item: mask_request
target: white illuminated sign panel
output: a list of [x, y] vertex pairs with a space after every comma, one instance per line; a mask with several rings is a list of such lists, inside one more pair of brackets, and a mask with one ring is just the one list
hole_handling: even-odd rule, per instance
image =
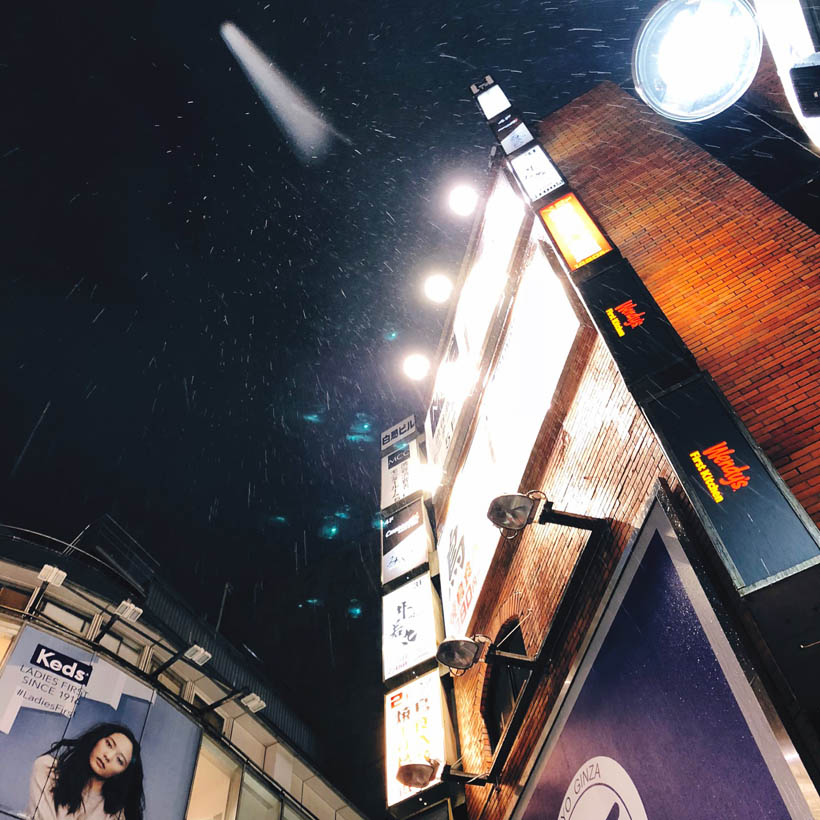
[[437, 649], [437, 637], [434, 593], [429, 572], [425, 573], [384, 596], [382, 600], [383, 610], [383, 630], [382, 641], [383, 663], [383, 678], [386, 680], [434, 657]]
[[524, 189], [529, 199], [533, 202], [541, 198], [550, 192], [562, 186], [564, 181], [557, 169], [552, 163], [545, 152], [539, 145], [535, 146], [510, 160], [513, 171]]
[[381, 509], [385, 509], [401, 501], [414, 492], [421, 489], [422, 475], [420, 456], [417, 440], [411, 440], [403, 447], [382, 457], [381, 462]]
[[534, 137], [527, 126], [516, 113], [510, 112], [499, 119], [492, 127], [504, 151], [508, 155], [521, 148], [527, 144], [534, 141]]
[[464, 402], [474, 391], [488, 331], [497, 315], [502, 302], [508, 279], [508, 270], [515, 244], [525, 213], [523, 202], [502, 174], [499, 174], [486, 206], [481, 237], [469, 272], [461, 289], [453, 324], [453, 334], [445, 356], [436, 374], [433, 397], [425, 423], [425, 429], [429, 462], [443, 468]]
[[433, 537], [422, 498], [418, 498], [381, 521], [382, 565], [382, 583], [385, 584], [427, 562], [429, 553], [433, 546]]
[[381, 449], [384, 450], [410, 437], [416, 433], [415, 417], [411, 415], [405, 419], [382, 432], [381, 437]]
[[438, 670], [434, 670], [385, 695], [385, 757], [387, 792], [387, 803], [389, 807], [420, 791], [401, 785], [396, 778], [399, 766], [407, 763], [433, 760], [443, 763], [445, 759], [445, 721], [442, 690]]
[[[536, 243], [539, 227], [531, 238], [530, 254], [512, 310], [510, 322], [497, 363], [489, 379], [478, 410], [477, 427], [463, 466], [454, 482], [438, 543], [442, 596], [446, 633], [451, 636], [469, 634], [470, 621], [499, 540], [499, 531], [485, 518], [491, 499], [501, 494], [516, 492], [578, 328], [579, 322], [546, 258]], [[543, 309], [549, 305], [549, 316]]]
[[511, 104], [499, 85], [493, 85], [488, 89], [480, 93], [476, 99], [487, 120], [489, 120], [509, 108]]

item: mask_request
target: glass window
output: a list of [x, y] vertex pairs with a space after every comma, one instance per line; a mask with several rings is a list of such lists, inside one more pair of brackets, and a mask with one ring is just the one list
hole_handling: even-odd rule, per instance
[[307, 820], [306, 815], [300, 811], [294, 804], [287, 802], [283, 804], [282, 820]]
[[239, 809], [236, 820], [280, 820], [281, 800], [258, 779], [250, 774], [246, 773], [243, 779], [239, 802]]
[[[183, 680], [168, 669], [164, 670], [166, 671], [161, 672], [157, 679], [162, 686], [169, 691], [181, 696], [183, 691]], [[154, 656], [151, 660], [150, 667], [150, 673], [152, 674], [164, 663], [158, 657]]]
[[81, 635], [85, 634], [89, 624], [89, 621], [79, 615], [61, 607], [47, 600], [42, 608], [42, 614], [46, 617], [74, 632]]
[[238, 763], [222, 751], [212, 742], [204, 738], [200, 751], [192, 787], [186, 820], [237, 820], [237, 803], [241, 778], [241, 768]]
[[[490, 677], [485, 719], [491, 746], [494, 750], [512, 717], [517, 698], [529, 674], [528, 669], [496, 663], [489, 668]], [[496, 644], [500, 650], [512, 653], [526, 655], [526, 650], [517, 618], [503, 627], [496, 639]]]
[[24, 610], [31, 595], [31, 591], [25, 591], [4, 585], [0, 585], [0, 605], [21, 611]]
[[109, 650], [133, 665], [138, 666], [142, 648], [126, 639], [122, 639], [109, 632], [100, 639], [99, 643]]
[[1, 666], [12, 643], [20, 628], [20, 623], [7, 618], [0, 617], [0, 666]]

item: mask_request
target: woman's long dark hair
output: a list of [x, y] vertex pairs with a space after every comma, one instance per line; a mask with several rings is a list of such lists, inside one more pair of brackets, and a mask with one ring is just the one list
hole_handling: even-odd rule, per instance
[[55, 756], [53, 797], [55, 809], [64, 806], [70, 814], [76, 813], [82, 805], [83, 791], [93, 774], [89, 761], [92, 750], [100, 739], [116, 733], [126, 735], [133, 747], [131, 761], [123, 772], [103, 781], [102, 790], [105, 813], [113, 816], [123, 812], [126, 820], [142, 820], [144, 807], [143, 774], [139, 743], [129, 728], [118, 724], [104, 723], [95, 726], [78, 738], [60, 740], [48, 750], [48, 754]]

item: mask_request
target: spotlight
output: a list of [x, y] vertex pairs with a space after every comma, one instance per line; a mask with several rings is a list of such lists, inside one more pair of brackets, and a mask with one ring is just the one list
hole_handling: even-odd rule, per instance
[[474, 211], [478, 201], [478, 196], [475, 190], [471, 187], [467, 185], [459, 185], [451, 190], [449, 197], [449, 205], [452, 211], [461, 216], [469, 216]]
[[452, 293], [453, 285], [449, 277], [441, 273], [434, 273], [427, 277], [424, 284], [424, 291], [427, 298], [437, 304], [441, 304], [447, 301]]
[[38, 580], [39, 580], [57, 587], [61, 586], [67, 576], [65, 571], [59, 569], [51, 565], [45, 564], [40, 571], [38, 575]]
[[[446, 638], [439, 644], [436, 654], [436, 658], [439, 662], [453, 670], [468, 670], [478, 662], [483, 662], [487, 664], [500, 664], [532, 670], [536, 659], [520, 654], [501, 651], [485, 637], [476, 635], [471, 638], [465, 637]], [[481, 657], [482, 646], [488, 647], [486, 653]]]
[[604, 519], [554, 510], [552, 504], [541, 491], [531, 491], [525, 494], [511, 494], [499, 496], [492, 500], [487, 515], [492, 524], [500, 529], [505, 538], [512, 539], [519, 532], [532, 523], [536, 523], [540, 525], [552, 523], [601, 533], [608, 522]]
[[424, 760], [400, 765], [395, 778], [403, 785], [407, 787], [420, 789], [426, 787], [433, 781], [440, 766], [440, 762], [435, 760]]
[[665, 0], [652, 10], [637, 36], [632, 59], [632, 72], [636, 90], [648, 105], [664, 116], [674, 120], [692, 122], [707, 119], [727, 109], [745, 93], [755, 76], [762, 54], [762, 36], [752, 8], [746, 0]]
[[439, 644], [436, 654], [436, 659], [444, 665], [452, 669], [469, 669], [475, 664], [481, 651], [482, 645], [474, 639], [465, 637], [461, 638], [446, 638]]
[[409, 378], [415, 381], [422, 380], [428, 374], [430, 367], [430, 362], [428, 358], [421, 354], [410, 354], [404, 361], [403, 367], [405, 375]]

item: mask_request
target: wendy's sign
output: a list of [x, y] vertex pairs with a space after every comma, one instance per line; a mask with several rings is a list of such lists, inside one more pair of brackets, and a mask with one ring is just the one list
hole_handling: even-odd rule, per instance
[[760, 451], [708, 376], [703, 374], [643, 404], [644, 412], [674, 467], [688, 496], [713, 540], [738, 590], [744, 595], [820, 560], [820, 546], [816, 538], [816, 530], [767, 459]]
[[644, 396], [654, 394], [696, 373], [697, 367], [691, 354], [628, 261], [616, 257], [614, 264], [591, 276], [573, 276], [573, 281], [599, 332], [606, 343], [627, 385], [639, 401]]

